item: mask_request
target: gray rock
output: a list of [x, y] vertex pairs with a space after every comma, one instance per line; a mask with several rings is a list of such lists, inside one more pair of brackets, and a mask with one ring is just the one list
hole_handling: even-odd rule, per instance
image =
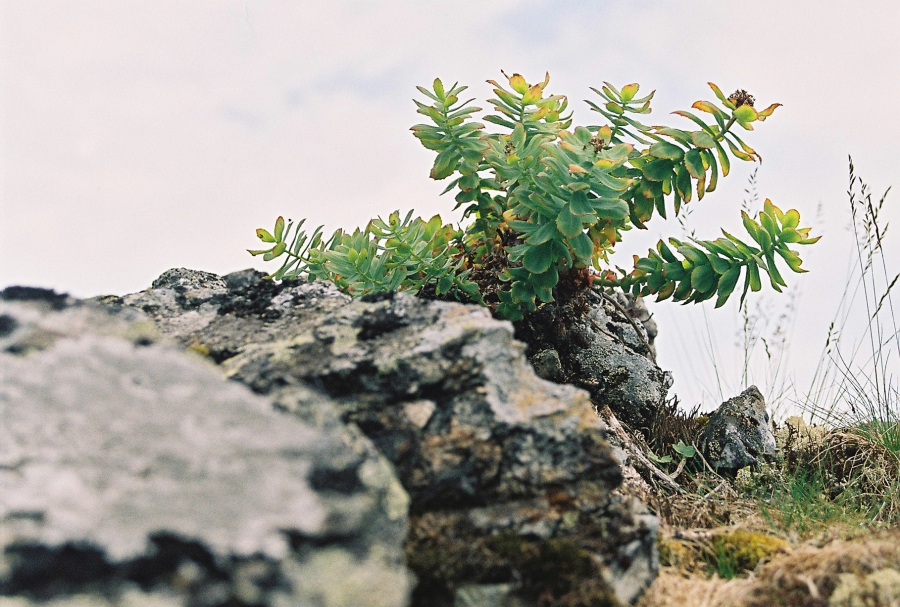
[[456, 590], [453, 607], [524, 607], [524, 603], [515, 595], [516, 587], [512, 584], [484, 584], [480, 585], [470, 585], [461, 587]]
[[531, 362], [536, 374], [540, 377], [552, 381], [560, 381], [563, 375], [563, 371], [560, 359], [556, 350], [550, 349], [540, 351], [530, 358]]
[[744, 392], [722, 404], [710, 417], [699, 438], [698, 444], [705, 458], [718, 472], [733, 477], [741, 468], [759, 464], [763, 460], [776, 458], [776, 441], [771, 428], [770, 419], [765, 407], [764, 397], [755, 386], [750, 386]]
[[[516, 324], [516, 335], [530, 344], [532, 363], [542, 376], [553, 381], [566, 382], [587, 390], [598, 409], [608, 405], [621, 422], [634, 431], [646, 432], [650, 427], [672, 384], [671, 374], [661, 370], [655, 362], [653, 339], [656, 335], [656, 326], [641, 299], [634, 300], [620, 293], [614, 297], [616, 305], [590, 291], [587, 299], [575, 301], [557, 308], [547, 307]], [[555, 352], [559, 363], [559, 370], [549, 375], [546, 352]], [[564, 323], [558, 322], [557, 315], [571, 319]], [[630, 314], [633, 324], [623, 315], [623, 310]]]
[[[536, 377], [509, 323], [494, 320], [483, 307], [424, 300], [402, 293], [350, 301], [328, 284], [300, 282], [273, 284], [250, 271], [224, 277], [226, 295], [217, 279], [179, 293], [179, 287], [154, 289], [120, 299], [119, 303], [144, 309], [156, 301], [172, 301], [182, 309], [160, 306], [147, 310], [158, 322], [161, 332], [220, 362], [226, 373], [315, 425], [347, 424], [366, 434], [394, 466], [411, 500], [410, 532], [406, 544], [407, 561], [420, 580], [412, 605], [453, 605], [459, 588], [514, 583], [516, 597], [533, 606], [539, 592], [589, 592], [597, 599], [632, 602], [654, 578], [658, 565], [655, 539], [657, 522], [638, 501], [613, 493], [622, 476], [586, 392]], [[193, 313], [196, 300], [211, 304], [215, 311], [203, 323], [181, 319]], [[325, 392], [336, 405], [323, 411], [314, 404], [316, 391]]]
[[[374, 605], [400, 607], [407, 605], [411, 579], [403, 563], [403, 541], [406, 534], [408, 499], [389, 464], [360, 432], [342, 425], [319, 429], [274, 409], [269, 400], [223, 378], [219, 369], [198, 357], [159, 342], [155, 325], [137, 310], [79, 303], [39, 289], [0, 291], [0, 315], [6, 328], [0, 337], [0, 571], [2, 605], [198, 606], [241, 605], [310, 607]], [[326, 397], [306, 393], [309, 407], [333, 407]]]
[[658, 335], [658, 325], [646, 306], [645, 300], [641, 297], [633, 297], [629, 294], [616, 293], [616, 298], [618, 302], [639, 325], [643, 330], [645, 334], [647, 342], [654, 359], [657, 353], [655, 345], [655, 341]]

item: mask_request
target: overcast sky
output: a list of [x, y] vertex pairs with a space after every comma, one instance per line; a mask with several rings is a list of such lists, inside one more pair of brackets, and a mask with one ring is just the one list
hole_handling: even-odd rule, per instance
[[[550, 71], [549, 92], [569, 95], [577, 123], [594, 123], [582, 101], [604, 80], [658, 90], [652, 123], [680, 121], [667, 113], [712, 95], [705, 82], [714, 81], [727, 91], [742, 87], [756, 96], [758, 105], [785, 104], [747, 139], [765, 158], [758, 174], [760, 195], [785, 208], [794, 207], [826, 237], [804, 257], [811, 273], [787, 279], [798, 290], [790, 367], [802, 383], [820, 350], [841, 290], [850, 253], [846, 209], [847, 156], [852, 153], [859, 173], [878, 191], [900, 183], [900, 4], [897, 0], [724, 2], [720, 0], [464, 1], [107, 0], [0, 0], [0, 285], [25, 284], [50, 287], [79, 296], [140, 291], [166, 269], [180, 266], [223, 273], [256, 265], [244, 250], [257, 245], [253, 229], [271, 225], [279, 214], [334, 228], [355, 226], [399, 208], [451, 218], [452, 199], [437, 196], [444, 186], [427, 178], [432, 157], [407, 130], [419, 120], [411, 98], [435, 77], [466, 83], [479, 99], [490, 91], [484, 80], [517, 70], [534, 82]], [[736, 310], [662, 305], [652, 308], [660, 323], [660, 363], [674, 371], [681, 400], [711, 406], [740, 389], [735, 339], [739, 325]], [[740, 163], [715, 194], [693, 205], [689, 223], [701, 237], [716, 237], [719, 226], [740, 233], [739, 209], [752, 165]], [[646, 233], [628, 235], [620, 264], [661, 236], [680, 235], [678, 223], [655, 221]], [[757, 298], [770, 320], [779, 315], [789, 298]], [[900, 240], [888, 240], [889, 260], [900, 260]], [[896, 194], [885, 213], [898, 222]]]

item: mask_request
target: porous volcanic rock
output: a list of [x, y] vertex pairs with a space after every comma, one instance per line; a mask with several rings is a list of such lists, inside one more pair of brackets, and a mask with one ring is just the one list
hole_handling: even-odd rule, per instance
[[657, 334], [656, 325], [641, 299], [633, 299], [620, 293], [603, 297], [592, 291], [586, 291], [565, 304], [545, 306], [516, 323], [516, 336], [529, 344], [527, 355], [541, 376], [552, 381], [572, 384], [588, 391], [598, 410], [607, 405], [620, 421], [633, 431], [647, 432], [663, 403], [673, 378], [656, 364], [654, 340]]
[[[283, 607], [405, 607], [413, 581], [403, 562], [409, 502], [390, 465], [358, 430], [349, 426], [316, 427], [274, 409], [272, 402], [235, 382], [226, 381], [217, 367], [177, 346], [160, 343], [158, 330], [143, 312], [127, 307], [115, 309], [79, 302], [48, 291], [13, 286], [0, 293], [0, 569], [0, 606], [54, 605], [208, 607], [234, 606]], [[332, 407], [324, 395], [309, 393], [309, 406]]]
[[720, 473], [734, 477], [740, 469], [777, 457], [776, 441], [771, 425], [764, 398], [756, 386], [751, 386], [739, 395], [725, 402], [711, 415], [698, 440], [698, 444], [705, 458]]
[[[218, 278], [176, 269], [165, 274], [151, 290], [107, 302], [139, 307], [156, 320], [161, 332], [220, 362], [227, 375], [272, 398], [281, 407], [314, 424], [346, 423], [367, 435], [394, 466], [411, 499], [407, 562], [419, 580], [412, 605], [437, 607], [461, 604], [485, 593], [495, 596], [506, 587], [511, 601], [536, 606], [539, 595], [545, 600], [602, 605], [634, 601], [657, 574], [656, 521], [638, 501], [615, 493], [622, 476], [586, 391], [539, 379], [524, 356], [524, 345], [514, 340], [512, 324], [494, 320], [484, 307], [427, 300], [399, 292], [351, 301], [328, 284], [262, 281], [262, 273], [249, 270]], [[326, 393], [337, 406], [322, 411], [313, 400], [317, 391]]]

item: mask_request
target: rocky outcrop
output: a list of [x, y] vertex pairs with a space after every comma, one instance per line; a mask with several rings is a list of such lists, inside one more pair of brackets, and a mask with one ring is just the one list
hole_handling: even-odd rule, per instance
[[[656, 521], [638, 501], [614, 493], [622, 477], [586, 391], [538, 379], [524, 355], [524, 345], [514, 340], [512, 325], [492, 319], [487, 309], [454, 303], [421, 300], [405, 293], [350, 300], [325, 283], [275, 283], [261, 280], [262, 273], [246, 271], [223, 277], [176, 269], [161, 276], [149, 290], [122, 298], [104, 298], [107, 304], [140, 309], [154, 319], [162, 333], [221, 364], [226, 374], [314, 426], [359, 428], [391, 462], [410, 497], [410, 530], [406, 544], [407, 563], [419, 579], [412, 604], [434, 606], [471, 604], [472, 597], [491, 595], [495, 604], [535, 605], [539, 596], [544, 603], [605, 605], [633, 601], [655, 576], [657, 561], [655, 538]], [[659, 397], [624, 378], [615, 388], [648, 401]], [[584, 357], [621, 356], [621, 344], [584, 349]]]
[[613, 296], [587, 291], [585, 296], [580, 296], [563, 305], [545, 306], [516, 324], [516, 335], [529, 344], [528, 355], [538, 373], [547, 380], [572, 384], [588, 391], [598, 410], [607, 405], [622, 423], [632, 430], [646, 433], [664, 402], [672, 381], [671, 375], [661, 370], [655, 361], [654, 339], [657, 333], [656, 325], [641, 299], [635, 300], [620, 293]]
[[765, 460], [775, 458], [777, 454], [775, 437], [773, 433], [764, 398], [755, 385], [751, 386], [739, 395], [725, 402], [711, 415], [698, 440], [699, 447], [705, 458], [716, 471], [724, 475], [734, 477], [740, 469], [760, 463]]
[[[408, 498], [387, 461], [355, 427], [342, 424], [310, 424], [274, 410], [271, 401], [222, 376], [220, 370], [202, 358], [160, 343], [157, 327], [144, 313], [125, 306], [114, 309], [74, 301], [47, 290], [13, 287], [0, 295], [0, 605], [182, 606], [404, 607], [413, 581], [404, 564], [403, 543], [407, 533]], [[323, 411], [336, 407], [324, 395], [306, 391], [306, 407]], [[208, 310], [202, 302], [179, 322], [201, 325]], [[160, 308], [182, 309], [156, 291]]]

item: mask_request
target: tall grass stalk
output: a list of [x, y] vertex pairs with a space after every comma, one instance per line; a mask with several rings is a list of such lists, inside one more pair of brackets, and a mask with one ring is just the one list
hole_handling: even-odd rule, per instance
[[[812, 422], [834, 427], [853, 429], [867, 439], [900, 456], [900, 399], [896, 371], [900, 353], [900, 338], [893, 296], [900, 274], [891, 277], [883, 244], [889, 227], [883, 220], [882, 211], [890, 188], [877, 200], [869, 188], [857, 175], [851, 158], [849, 162], [849, 186], [847, 191], [852, 221], [851, 226], [856, 252], [851, 258], [839, 305], [827, 333], [825, 344], [808, 391], [799, 401], [802, 409], [807, 412]], [[848, 327], [861, 310], [865, 311], [865, 325], [861, 336], [855, 337]]]

